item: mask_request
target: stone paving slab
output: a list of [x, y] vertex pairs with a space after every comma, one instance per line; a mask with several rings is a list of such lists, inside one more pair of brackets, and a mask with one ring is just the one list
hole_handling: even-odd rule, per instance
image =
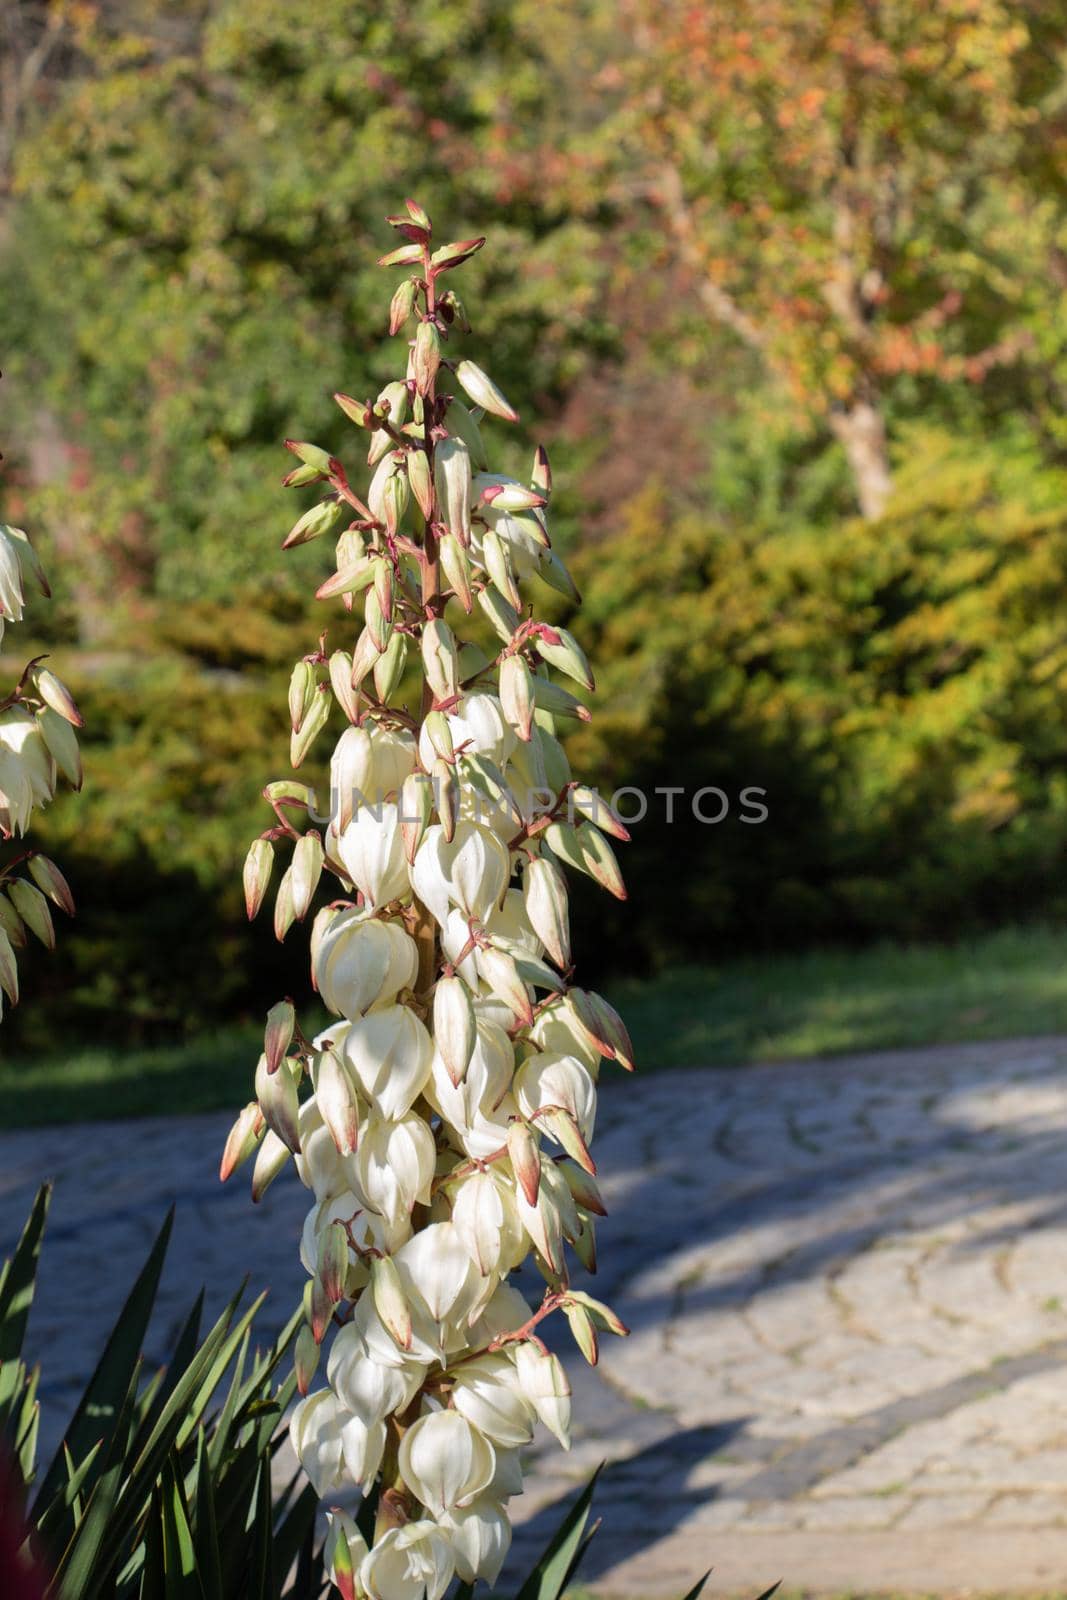
[[[596, 1150], [608, 1207], [596, 1287], [633, 1328], [628, 1341], [607, 1341], [596, 1373], [568, 1357], [575, 1389], [575, 1448], [566, 1456], [548, 1439], [535, 1445], [512, 1571], [543, 1541], [594, 1465], [609, 1460], [597, 1506], [603, 1521], [586, 1578], [603, 1595], [678, 1596], [708, 1566], [715, 1569], [711, 1592], [757, 1594], [776, 1579], [815, 1592], [1047, 1592], [1067, 1585], [1067, 1040], [1033, 1040], [730, 1071], [676, 1072], [605, 1081]], [[228, 1118], [209, 1116], [0, 1135], [0, 1247], [9, 1248], [42, 1176], [58, 1180], [30, 1346], [46, 1360], [44, 1435], [54, 1441], [171, 1199], [178, 1203], [174, 1238], [147, 1357], [158, 1361], [197, 1287], [207, 1284], [209, 1312], [219, 1310], [242, 1272], [270, 1294], [260, 1320], [265, 1335], [283, 1324], [303, 1283], [295, 1248], [307, 1196], [288, 1174], [253, 1208], [241, 1177], [222, 1188], [215, 1173]]]

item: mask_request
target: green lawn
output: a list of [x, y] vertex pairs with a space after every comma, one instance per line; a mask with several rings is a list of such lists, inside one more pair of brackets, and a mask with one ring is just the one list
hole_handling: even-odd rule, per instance
[[[608, 990], [632, 1029], [640, 1069], [700, 1065], [730, 1065], [938, 1043], [1067, 1032], [1067, 933], [1033, 929], [1006, 931], [953, 947], [888, 947], [740, 961], [711, 968], [681, 968], [653, 980], [619, 983]], [[249, 1096], [260, 1035], [246, 1028], [170, 1048], [124, 1051], [96, 1047], [55, 1058], [0, 1061], [0, 1127], [11, 1128], [78, 1120], [239, 1107]]]

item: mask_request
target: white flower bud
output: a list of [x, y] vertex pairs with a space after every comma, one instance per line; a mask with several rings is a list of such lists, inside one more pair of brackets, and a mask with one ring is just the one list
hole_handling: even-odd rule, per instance
[[255, 1093], [268, 1127], [293, 1152], [299, 1152], [298, 1114], [299, 1108], [297, 1081], [287, 1062], [283, 1061], [274, 1073], [269, 1073], [266, 1055], [262, 1054], [259, 1059], [255, 1076]]
[[463, 547], [469, 543], [471, 532], [470, 514], [472, 477], [470, 455], [465, 443], [453, 434], [438, 443], [435, 453], [434, 471], [439, 515], [452, 535]]
[[531, 1341], [523, 1341], [515, 1347], [516, 1372], [521, 1390], [536, 1412], [539, 1418], [557, 1438], [565, 1450], [570, 1448], [571, 1389], [563, 1367], [555, 1355], [544, 1351]]
[[518, 420], [518, 414], [510, 405], [499, 389], [482, 369], [472, 361], [465, 359], [458, 363], [455, 369], [456, 378], [470, 399], [487, 412], [513, 422]]
[[451, 629], [439, 619], [432, 619], [424, 625], [421, 644], [423, 665], [427, 681], [436, 699], [440, 701], [449, 700], [458, 693], [458, 659], [456, 643]]
[[331, 758], [330, 769], [331, 791], [331, 817], [338, 832], [343, 832], [360, 806], [381, 798], [373, 792], [373, 766], [371, 738], [366, 728], [351, 726], [342, 733]]
[[557, 966], [565, 970], [570, 965], [570, 941], [568, 895], [565, 877], [558, 865], [546, 857], [537, 857], [527, 862], [524, 872], [523, 887], [525, 910], [530, 923]]
[[470, 993], [462, 978], [458, 976], [442, 976], [435, 985], [433, 1008], [433, 1033], [434, 1043], [444, 1062], [453, 1084], [459, 1084], [465, 1076], [475, 1044], [476, 1034], [475, 1018]]
[[359, 1104], [353, 1083], [337, 1053], [331, 1049], [319, 1055], [315, 1084], [315, 1099], [325, 1126], [331, 1134], [339, 1155], [343, 1157], [351, 1156], [356, 1149], [359, 1129]]
[[400, 1446], [398, 1461], [400, 1473], [405, 1484], [422, 1504], [437, 1514], [468, 1503], [486, 1488], [493, 1476], [495, 1461], [492, 1446], [468, 1420], [455, 1411], [438, 1411], [420, 1417], [405, 1434]]

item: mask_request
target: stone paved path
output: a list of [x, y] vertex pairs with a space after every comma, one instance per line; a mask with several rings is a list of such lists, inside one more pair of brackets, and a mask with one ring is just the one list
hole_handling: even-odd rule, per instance
[[[663, 1074], [606, 1082], [596, 1149], [609, 1207], [596, 1286], [633, 1327], [630, 1340], [608, 1343], [596, 1374], [572, 1360], [577, 1431], [570, 1457], [544, 1441], [537, 1448], [515, 1557], [525, 1556], [556, 1522], [562, 1504], [601, 1458], [611, 1461], [597, 1502], [603, 1521], [587, 1577], [603, 1595], [679, 1596], [702, 1570], [715, 1568], [710, 1593], [754, 1595], [776, 1579], [819, 1593], [1067, 1591], [1067, 1040], [958, 1047], [795, 1066]], [[216, 1309], [241, 1270], [271, 1290], [263, 1327], [281, 1324], [302, 1282], [294, 1247], [306, 1197], [290, 1175], [254, 1209], [239, 1178], [223, 1190], [213, 1176], [227, 1118], [212, 1116], [0, 1136], [0, 1247], [9, 1248], [39, 1178], [58, 1179], [32, 1343], [47, 1359], [46, 1405], [53, 1439], [170, 1199], [178, 1200], [178, 1223], [149, 1357], [158, 1356], [195, 1288], [205, 1281]]]

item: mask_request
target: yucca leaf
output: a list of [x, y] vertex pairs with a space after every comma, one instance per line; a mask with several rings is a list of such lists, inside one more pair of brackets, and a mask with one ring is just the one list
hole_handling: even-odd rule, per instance
[[[154, 1487], [165, 1462], [180, 1435], [189, 1427], [195, 1428], [198, 1418], [193, 1415], [194, 1398], [206, 1375], [211, 1372], [219, 1352], [227, 1341], [228, 1324], [241, 1294], [237, 1292], [170, 1395], [149, 1438], [132, 1466], [125, 1465], [122, 1493], [112, 1510], [108, 1536], [114, 1566], [131, 1536], [147, 1513]], [[96, 1600], [107, 1572], [94, 1572], [76, 1600]], [[244, 1331], [238, 1330], [238, 1340]]]
[[14, 1452], [23, 1483], [28, 1485], [33, 1477], [40, 1418], [40, 1409], [37, 1399], [37, 1392], [40, 1375], [40, 1367], [36, 1365], [24, 1381], [21, 1402], [14, 1432]]
[[578, 1570], [585, 1555], [601, 1526], [602, 1518], [596, 1518], [593, 1523], [586, 1528], [572, 1557], [561, 1586], [561, 1590], [565, 1592], [569, 1587]]
[[204, 1600], [224, 1600], [218, 1536], [215, 1516], [214, 1489], [205, 1432], [201, 1426], [198, 1437], [193, 1489], [196, 1518], [195, 1534], [197, 1557], [197, 1564]]
[[6, 1437], [12, 1446], [11, 1431], [22, 1431], [18, 1398], [27, 1383], [26, 1370], [20, 1359], [29, 1314], [33, 1299], [42, 1238], [52, 1195], [52, 1186], [46, 1183], [38, 1190], [31, 1211], [14, 1252], [0, 1270], [0, 1437]]
[[250, 1342], [250, 1333], [246, 1333], [239, 1348], [233, 1374], [224, 1404], [213, 1431], [212, 1438], [208, 1448], [212, 1474], [216, 1476], [229, 1450], [231, 1434], [243, 1391], [242, 1386], [243, 1371]]
[[598, 1467], [590, 1481], [569, 1511], [516, 1596], [516, 1600], [558, 1600], [572, 1569], [575, 1557], [581, 1545], [597, 1480], [603, 1467]]
[[58, 1600], [86, 1600], [104, 1574], [97, 1570], [109, 1554], [118, 1555], [111, 1547], [112, 1532], [110, 1522], [120, 1494], [124, 1470], [124, 1463], [119, 1459], [97, 1477], [85, 1508], [85, 1512], [57, 1568], [52, 1591]]
[[[108, 1447], [114, 1437], [117, 1415], [129, 1390], [131, 1376], [138, 1364], [157, 1290], [173, 1223], [172, 1207], [121, 1312], [67, 1431], [66, 1442], [74, 1459], [84, 1459], [98, 1439], [103, 1439]], [[63, 1456], [60, 1448], [45, 1475], [33, 1509], [47, 1506], [60, 1490], [63, 1479]]]
[[284, 1577], [289, 1571], [307, 1539], [309, 1532], [313, 1533], [318, 1503], [318, 1498], [311, 1484], [306, 1484], [291, 1507], [275, 1527], [273, 1537], [273, 1556], [274, 1570]]
[[248, 1600], [273, 1600], [274, 1592], [272, 1554], [273, 1512], [271, 1494], [269, 1464], [261, 1458], [252, 1510], [251, 1547], [249, 1551]]
[[103, 1446], [102, 1441], [93, 1447], [80, 1465], [76, 1466], [68, 1449], [64, 1446], [64, 1464], [68, 1479], [59, 1494], [38, 1520], [36, 1525], [38, 1535], [46, 1546], [54, 1546], [58, 1521], [65, 1513], [69, 1513], [72, 1524], [76, 1526], [83, 1518], [83, 1509], [81, 1491], [97, 1457]]
[[[710, 1575], [710, 1568], [690, 1589], [683, 1598], [683, 1600], [698, 1600]], [[767, 1591], [765, 1595], [760, 1597], [760, 1600], [769, 1600], [769, 1598], [774, 1592], [774, 1588]], [[777, 1584], [773, 1587], [777, 1588]]]
[[173, 1353], [163, 1369], [157, 1372], [139, 1399], [137, 1437], [131, 1448], [135, 1455], [148, 1436], [170, 1394], [196, 1353], [205, 1292], [201, 1290], [176, 1340]]
[[20, 1356], [28, 1316], [33, 1297], [42, 1236], [52, 1195], [52, 1186], [46, 1183], [38, 1190], [34, 1203], [15, 1250], [0, 1271], [0, 1365]]
[[202, 1600], [201, 1588], [197, 1574], [197, 1561], [190, 1521], [179, 1474], [174, 1469], [173, 1461], [169, 1460], [164, 1467], [162, 1487], [165, 1587], [166, 1600]]

